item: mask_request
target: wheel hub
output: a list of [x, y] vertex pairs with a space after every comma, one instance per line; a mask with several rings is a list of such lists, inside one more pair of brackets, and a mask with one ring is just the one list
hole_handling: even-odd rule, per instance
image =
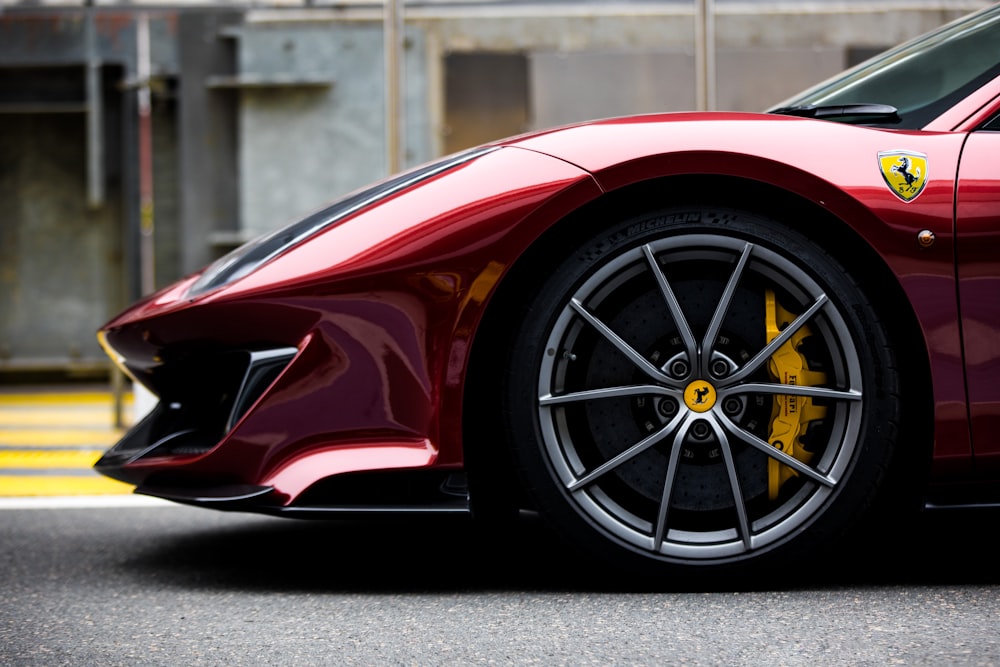
[[684, 400], [687, 407], [692, 411], [698, 413], [703, 413], [712, 409], [716, 403], [717, 397], [717, 393], [715, 387], [709, 382], [702, 380], [695, 380], [687, 385], [684, 391]]

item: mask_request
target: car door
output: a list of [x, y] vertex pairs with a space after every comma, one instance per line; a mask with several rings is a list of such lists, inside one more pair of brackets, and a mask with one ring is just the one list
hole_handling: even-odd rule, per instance
[[995, 121], [986, 128], [970, 133], [963, 150], [957, 178], [956, 209], [956, 253], [964, 359], [966, 366], [969, 416], [976, 472], [983, 476], [1000, 476], [1000, 158], [1000, 122]]

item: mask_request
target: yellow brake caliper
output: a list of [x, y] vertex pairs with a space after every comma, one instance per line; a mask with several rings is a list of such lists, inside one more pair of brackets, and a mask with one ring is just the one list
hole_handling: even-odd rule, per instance
[[[825, 418], [827, 408], [813, 405], [812, 399], [807, 397], [775, 394], [768, 442], [773, 446], [805, 463], [809, 463], [814, 454], [803, 447], [802, 440], [812, 421]], [[768, 369], [772, 380], [783, 384], [813, 386], [826, 383], [826, 373], [808, 370], [805, 357], [798, 350], [803, 340], [812, 334], [806, 324], [800, 328], [770, 358]], [[796, 317], [778, 304], [773, 291], [767, 290], [765, 294], [765, 321], [767, 342], [771, 341]], [[780, 488], [787, 481], [798, 474], [791, 468], [770, 457], [768, 464], [768, 477], [769, 499], [776, 499]]]

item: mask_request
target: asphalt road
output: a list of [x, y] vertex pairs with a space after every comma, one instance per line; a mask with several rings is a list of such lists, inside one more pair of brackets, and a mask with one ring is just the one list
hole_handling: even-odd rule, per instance
[[713, 589], [675, 582], [653, 586], [621, 582], [572, 558], [536, 518], [527, 516], [503, 541], [477, 531], [465, 521], [375, 520], [360, 522], [297, 521], [172, 506], [139, 508], [0, 509], [0, 665], [107, 665], [632, 665], [1000, 665], [1000, 576], [993, 539], [999, 515], [963, 515], [923, 520], [920, 527], [934, 533], [867, 541], [834, 554], [820, 567], [789, 563], [790, 571], [813, 571], [803, 579], [742, 582]]

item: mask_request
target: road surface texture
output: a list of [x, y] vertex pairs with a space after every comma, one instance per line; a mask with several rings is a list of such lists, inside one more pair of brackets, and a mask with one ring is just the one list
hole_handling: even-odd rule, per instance
[[0, 505], [0, 664], [13, 666], [274, 665], [846, 665], [1000, 665], [1000, 575], [993, 538], [998, 515], [984, 514], [924, 518], [917, 533], [866, 538], [818, 563], [788, 563], [788, 577], [693, 586], [684, 582], [624, 582], [568, 553], [536, 517], [526, 516], [508, 532], [492, 536], [462, 520], [304, 521], [228, 513], [155, 503], [145, 506], [83, 499], [62, 507], [59, 502]]

